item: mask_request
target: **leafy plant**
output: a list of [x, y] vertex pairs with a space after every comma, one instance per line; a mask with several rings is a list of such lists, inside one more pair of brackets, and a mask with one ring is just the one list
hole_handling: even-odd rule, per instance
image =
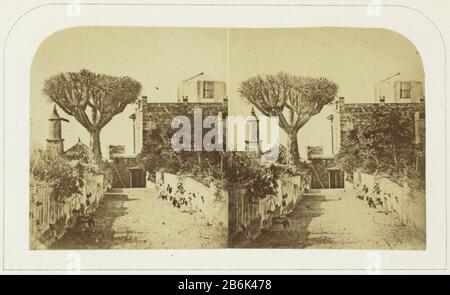
[[31, 155], [30, 167], [31, 177], [48, 185], [52, 188], [51, 196], [57, 200], [62, 201], [73, 194], [80, 193], [83, 185], [83, 180], [80, 174], [79, 167], [73, 166], [65, 159], [57, 154], [40, 150], [34, 150]]
[[417, 154], [414, 142], [415, 135], [414, 126], [414, 116], [410, 113], [398, 108], [381, 108], [373, 112], [369, 112], [365, 114], [366, 117], [355, 125], [343, 138], [340, 151], [337, 158], [342, 167], [349, 173], [361, 168], [364, 172], [375, 174], [385, 174], [394, 180], [401, 181], [405, 179], [412, 178], [417, 179], [419, 174], [416, 168], [416, 158]]
[[175, 152], [171, 146], [171, 138], [174, 132], [174, 131], [168, 128], [158, 127], [147, 133], [147, 136], [144, 140], [143, 148], [141, 152], [138, 156], [138, 162], [143, 163], [146, 171], [153, 172], [161, 170], [168, 172], [175, 173], [181, 169], [185, 163], [182, 158], [182, 152]]
[[283, 173], [280, 169], [273, 165], [268, 166], [260, 162], [259, 158], [250, 156], [248, 153], [241, 153], [237, 152], [232, 154], [228, 162], [229, 167], [226, 171], [225, 176], [229, 186], [245, 187], [247, 190], [247, 194], [263, 198], [272, 195], [276, 195], [278, 187], [277, 181]]

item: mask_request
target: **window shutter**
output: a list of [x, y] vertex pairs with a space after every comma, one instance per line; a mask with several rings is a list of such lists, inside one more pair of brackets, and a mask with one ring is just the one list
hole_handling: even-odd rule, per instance
[[395, 99], [396, 100], [401, 98], [401, 82], [397, 81], [394, 83]]
[[197, 95], [198, 99], [202, 99], [203, 97], [203, 92], [202, 81], [197, 81]]

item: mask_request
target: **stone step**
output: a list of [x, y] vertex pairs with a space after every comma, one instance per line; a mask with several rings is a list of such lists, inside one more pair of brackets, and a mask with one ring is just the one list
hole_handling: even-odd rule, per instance
[[302, 198], [300, 202], [304, 201], [313, 200], [324, 200], [325, 198], [325, 196], [324, 195], [316, 194], [304, 194], [303, 193]]
[[123, 188], [122, 191], [125, 192], [130, 191], [135, 192], [139, 192], [152, 191], [156, 188], [151, 188], [142, 187], [138, 188]]
[[310, 189], [305, 192], [307, 193], [316, 194], [325, 195], [336, 194], [346, 192], [346, 189], [344, 188], [338, 188], [334, 189]]
[[305, 192], [307, 193], [303, 193], [302, 196], [305, 197], [305, 196], [314, 197], [323, 196], [323, 194], [321, 193]]
[[103, 198], [114, 199], [124, 199], [128, 198], [128, 195], [123, 193], [105, 193], [103, 197]]
[[123, 188], [111, 188], [106, 192], [109, 193], [116, 193], [123, 192]]
[[320, 194], [322, 191], [322, 189], [309, 189], [304, 193], [309, 194], [307, 193], [316, 194]]
[[124, 192], [105, 192], [104, 194], [105, 196], [109, 195], [107, 196], [123, 195], [128, 195]]

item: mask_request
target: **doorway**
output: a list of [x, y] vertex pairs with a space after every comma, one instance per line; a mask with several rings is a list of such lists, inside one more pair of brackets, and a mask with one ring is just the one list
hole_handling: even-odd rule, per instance
[[329, 183], [329, 188], [344, 188], [344, 173], [342, 170], [338, 169], [330, 169], [329, 171], [328, 169]]
[[131, 168], [130, 170], [129, 168], [130, 178], [130, 187], [133, 188], [139, 188], [146, 187], [145, 174], [144, 170], [139, 168]]

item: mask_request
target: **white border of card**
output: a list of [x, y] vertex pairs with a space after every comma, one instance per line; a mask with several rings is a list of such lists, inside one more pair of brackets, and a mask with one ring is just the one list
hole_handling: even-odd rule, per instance
[[[2, 220], [3, 229], [2, 262], [4, 271], [23, 273], [68, 273], [80, 271], [84, 273], [177, 273], [336, 273], [369, 273], [375, 269], [379, 273], [420, 272], [438, 272], [447, 269], [447, 225], [446, 154], [447, 150], [445, 41], [442, 36], [444, 28], [433, 21], [433, 15], [439, 15], [439, 5], [425, 13], [411, 6], [392, 6], [376, 1], [369, 5], [338, 5], [328, 6], [292, 4], [250, 5], [229, 4], [179, 5], [119, 5], [83, 4], [73, 1], [70, 6], [58, 4], [42, 5], [29, 10], [17, 19], [10, 31], [5, 44], [4, 85], [4, 182]], [[39, 45], [54, 32], [77, 26], [227, 27], [238, 28], [356, 27], [383, 28], [397, 32], [407, 37], [417, 48], [421, 55], [425, 71], [426, 87], [426, 138], [427, 148], [426, 199], [427, 246], [425, 251], [326, 250], [236, 249], [192, 250], [132, 250], [32, 251], [28, 249], [29, 143], [29, 74], [31, 62]]]

